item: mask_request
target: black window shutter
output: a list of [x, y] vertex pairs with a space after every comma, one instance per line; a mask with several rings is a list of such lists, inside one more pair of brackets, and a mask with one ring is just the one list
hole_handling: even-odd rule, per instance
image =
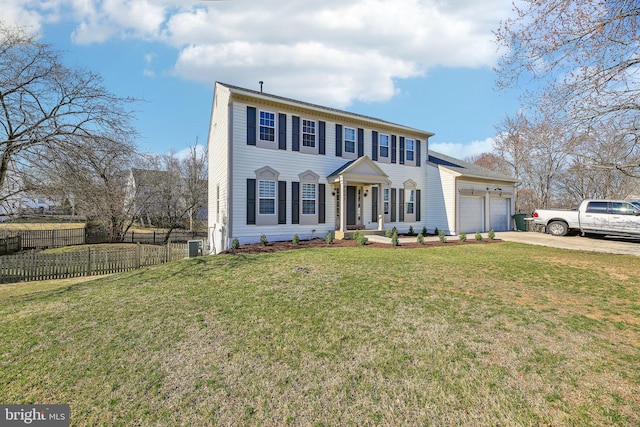
[[416, 166], [421, 166], [421, 142], [420, 140], [416, 140], [416, 156], [415, 158]]
[[378, 143], [379, 145], [378, 136], [378, 132], [376, 131], [372, 131], [372, 160], [377, 161], [378, 159]]
[[358, 157], [360, 157], [364, 156], [364, 129], [360, 128], [358, 128], [357, 133], [358, 153]]
[[323, 155], [327, 154], [325, 153], [326, 147], [326, 122], [322, 121], [319, 121], [319, 154]]
[[391, 163], [396, 163], [396, 147], [397, 149], [396, 140], [396, 135], [392, 135], [391, 138]]
[[287, 145], [285, 144], [287, 143], [286, 138], [287, 133], [286, 130], [286, 114], [280, 113], [279, 112], [278, 120], [279, 118], [278, 129], [278, 148], [281, 150], [286, 150]]
[[300, 117], [296, 116], [292, 116], [292, 150], [295, 151], [300, 151]]
[[247, 106], [247, 145], [256, 145], [256, 107]]
[[286, 181], [278, 181], [278, 224], [286, 224]]
[[404, 207], [405, 197], [405, 193], [404, 189], [399, 189], [399, 222], [403, 222], [404, 220], [405, 206]]
[[256, 179], [247, 179], [247, 219], [246, 223], [249, 225], [256, 225]]
[[390, 222], [396, 222], [396, 190], [395, 188], [391, 188], [390, 196], [391, 200], [390, 202], [391, 206], [390, 205], [391, 211], [390, 216]]
[[378, 187], [374, 186], [372, 188], [372, 221], [373, 223], [377, 223], [378, 219]]
[[415, 216], [416, 221], [421, 221], [421, 212], [420, 208], [421, 204], [421, 190], [415, 190], [415, 201], [414, 199], [415, 205], [415, 212], [416, 218]]
[[300, 183], [298, 182], [292, 182], [292, 195], [291, 199], [292, 207], [292, 224], [299, 224], [300, 199], [300, 195], [299, 191]]
[[325, 200], [326, 184], [318, 184], [318, 223], [323, 225], [326, 221], [326, 204]]
[[335, 150], [337, 158], [338, 157], [342, 157], [342, 125], [336, 124], [336, 145]]
[[400, 139], [399, 156], [400, 157], [399, 162], [400, 164], [404, 164], [405, 162], [405, 138], [400, 136], [399, 141]]

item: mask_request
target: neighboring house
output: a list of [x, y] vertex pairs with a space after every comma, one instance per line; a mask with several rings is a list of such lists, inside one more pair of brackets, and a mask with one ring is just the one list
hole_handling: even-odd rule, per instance
[[[382, 231], [396, 226], [401, 233], [412, 227], [416, 232], [427, 226], [431, 232], [436, 226], [450, 233], [457, 233], [460, 213], [467, 213], [456, 196], [470, 189], [472, 195], [476, 184], [493, 191], [501, 182], [504, 195], [513, 193], [513, 180], [498, 179], [485, 169], [484, 174], [474, 173], [466, 166], [439, 167], [429, 155], [428, 141], [432, 133], [374, 118], [216, 82], [214, 93], [209, 139], [209, 237], [211, 252], [216, 253], [228, 249], [233, 238], [237, 238], [241, 244], [258, 242], [263, 233], [269, 241], [291, 240], [295, 233], [302, 239], [325, 236], [330, 230], [339, 239], [358, 229]], [[484, 221], [487, 210], [474, 204], [478, 214]], [[510, 229], [510, 223], [500, 229]]]
[[468, 233], [477, 231], [484, 232], [491, 230], [498, 231], [504, 231], [512, 229], [512, 216], [514, 212], [514, 188], [518, 181], [485, 168], [438, 153], [430, 151], [427, 162], [427, 178], [428, 184], [426, 214], [426, 226], [430, 231], [436, 227], [448, 234]]

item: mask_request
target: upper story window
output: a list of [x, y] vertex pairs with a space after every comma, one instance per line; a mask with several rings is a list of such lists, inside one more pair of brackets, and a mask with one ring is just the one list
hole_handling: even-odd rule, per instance
[[379, 153], [380, 157], [389, 157], [389, 135], [381, 134], [379, 136]]
[[259, 118], [259, 136], [261, 141], [275, 142], [275, 113], [270, 112], [266, 111], [260, 111]]
[[276, 187], [276, 181], [259, 180], [259, 190], [258, 194], [259, 200], [259, 215], [275, 215]]
[[390, 207], [390, 189], [388, 188], [384, 188], [383, 193], [383, 205], [384, 213], [385, 215], [389, 215]]
[[356, 141], [356, 133], [355, 129], [345, 127], [344, 130], [344, 151], [348, 153], [355, 153]]
[[408, 162], [414, 161], [415, 143], [416, 142], [412, 139], [407, 139], [406, 138], [405, 143], [406, 161], [410, 161]]
[[316, 146], [316, 122], [314, 121], [303, 119], [302, 122], [302, 139], [304, 147], [308, 147], [315, 148]]
[[315, 215], [316, 211], [316, 184], [302, 183], [302, 215]]

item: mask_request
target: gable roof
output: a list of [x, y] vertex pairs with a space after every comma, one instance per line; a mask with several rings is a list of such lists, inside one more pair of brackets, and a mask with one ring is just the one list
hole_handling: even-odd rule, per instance
[[216, 81], [216, 85], [220, 85], [229, 89], [232, 93], [241, 94], [264, 100], [269, 100], [299, 107], [304, 107], [310, 110], [349, 117], [355, 120], [370, 122], [397, 128], [415, 134], [421, 134], [426, 138], [433, 137], [434, 133], [421, 130], [402, 125], [376, 118], [346, 111], [307, 102], [297, 100], [263, 92], [232, 85]]
[[328, 176], [327, 179], [329, 183], [340, 181], [340, 176], [344, 176], [346, 179], [351, 180], [368, 183], [380, 183], [385, 181], [389, 176], [374, 162], [367, 156], [363, 156], [353, 160], [349, 161]]
[[443, 168], [455, 174], [466, 177], [473, 178], [489, 179], [517, 183], [518, 180], [504, 175], [489, 169], [467, 162], [439, 153], [429, 150], [428, 157], [428, 162], [432, 164]]

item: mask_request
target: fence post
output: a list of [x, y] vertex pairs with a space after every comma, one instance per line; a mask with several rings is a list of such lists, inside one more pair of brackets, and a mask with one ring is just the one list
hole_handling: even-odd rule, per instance
[[57, 247], [56, 244], [56, 230], [54, 229], [51, 234], [51, 247], [53, 248]]
[[91, 266], [91, 248], [88, 248], [87, 259], [87, 263], [86, 276], [90, 276], [92, 275]]
[[156, 232], [154, 229], [153, 234], [153, 244], [156, 244]]
[[136, 244], [135, 263], [135, 268], [138, 269], [140, 268], [141, 262], [141, 246], [140, 242], [137, 242]]
[[166, 249], [166, 261], [164, 262], [170, 262], [171, 258], [171, 239], [167, 240]]
[[136, 232], [132, 231], [131, 232], [131, 243], [134, 243], [134, 233]]

